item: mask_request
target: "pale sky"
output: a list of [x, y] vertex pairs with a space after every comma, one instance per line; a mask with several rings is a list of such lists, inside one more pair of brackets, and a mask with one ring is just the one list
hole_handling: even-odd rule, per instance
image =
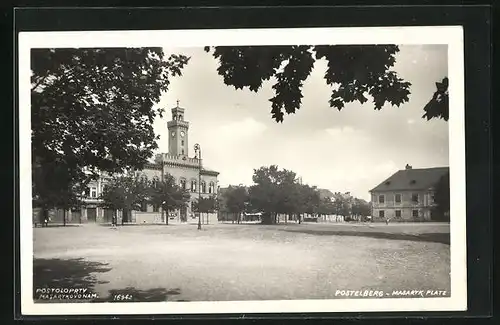
[[323, 78], [326, 68], [326, 61], [317, 61], [312, 73], [305, 83], [301, 109], [292, 115], [285, 115], [283, 123], [276, 123], [270, 116], [273, 79], [267, 82], [257, 94], [248, 90], [237, 90], [224, 84], [222, 77], [217, 74], [217, 63], [211, 54], [204, 52], [202, 48], [165, 48], [166, 56], [173, 53], [189, 55], [191, 59], [180, 77], [172, 78], [169, 89], [158, 104], [166, 110], [164, 117], [155, 121], [155, 132], [160, 135], [159, 152], [168, 152], [168, 134], [166, 124], [171, 117], [170, 110], [180, 99], [180, 106], [186, 109], [185, 120], [190, 122], [189, 138], [190, 156], [194, 153], [192, 148], [196, 142], [202, 146], [204, 166], [220, 172], [219, 181], [221, 187], [240, 184], [252, 185], [253, 169], [273, 164], [295, 171], [308, 184], [335, 191], [350, 191], [354, 196], [370, 200], [369, 190], [409, 163], [414, 168], [449, 166], [448, 123], [441, 120], [422, 120], [423, 108], [435, 92], [435, 83], [447, 75], [447, 45], [405, 45], [400, 47], [394, 69], [404, 79], [412, 83], [409, 102], [399, 107], [393, 107], [388, 104], [379, 111], [375, 111], [371, 102], [362, 105], [358, 103], [347, 104], [342, 111], [329, 107], [330, 89]]

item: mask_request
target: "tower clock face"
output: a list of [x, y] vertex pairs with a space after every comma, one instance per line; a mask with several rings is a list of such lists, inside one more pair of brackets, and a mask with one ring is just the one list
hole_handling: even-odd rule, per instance
[[171, 136], [174, 137], [175, 136], [175, 132], [171, 132]]
[[181, 137], [184, 137], [185, 136], [185, 132], [183, 131], [180, 132]]

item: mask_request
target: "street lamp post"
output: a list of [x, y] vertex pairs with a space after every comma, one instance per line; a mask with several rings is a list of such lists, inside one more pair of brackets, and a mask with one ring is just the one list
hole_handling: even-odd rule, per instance
[[[162, 156], [161, 163], [161, 186], [164, 186], [164, 169], [165, 164]], [[168, 221], [169, 220], [165, 219], [164, 206], [165, 202], [162, 202], [161, 211], [161, 218], [162, 222], [168, 223]], [[166, 216], [167, 218], [169, 217], [167, 216]]]
[[198, 187], [198, 226], [197, 230], [201, 230], [201, 210], [200, 212], [201, 204], [201, 167], [202, 169], [201, 160], [201, 148], [199, 144], [198, 143], [194, 145], [195, 154], [197, 155], [199, 164], [199, 168]]

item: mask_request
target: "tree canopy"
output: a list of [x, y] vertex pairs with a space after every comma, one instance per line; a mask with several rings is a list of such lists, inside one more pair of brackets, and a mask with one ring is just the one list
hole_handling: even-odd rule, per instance
[[226, 190], [222, 195], [225, 209], [229, 212], [238, 215], [237, 221], [239, 222], [241, 213], [245, 211], [249, 198], [248, 193], [246, 188], [242, 186], [229, 186]]
[[[261, 89], [263, 82], [274, 78], [274, 97], [270, 98], [272, 118], [278, 122], [283, 122], [284, 114], [293, 114], [302, 106], [302, 88], [305, 80], [310, 76], [316, 60], [327, 60], [327, 70], [324, 77], [327, 84], [332, 87], [329, 105], [341, 111], [347, 103], [356, 102], [363, 104], [371, 99], [376, 110], [380, 110], [386, 103], [399, 106], [408, 101], [411, 90], [411, 84], [399, 77], [393, 69], [399, 49], [397, 45], [300, 45], [295, 46], [229, 46], [205, 47], [205, 51], [210, 53], [219, 61], [218, 74], [222, 76], [225, 84], [240, 89], [246, 88], [257, 93]], [[438, 89], [425, 108], [424, 119], [441, 118], [448, 121], [447, 77], [441, 83], [437, 83]]]
[[[32, 49], [31, 54], [31, 115], [33, 168], [44, 168], [50, 164], [58, 164], [58, 169], [67, 171], [67, 176], [59, 179], [58, 187], [52, 189], [56, 192], [66, 189], [73, 183], [83, 182], [88, 179], [84, 169], [96, 176], [98, 170], [111, 173], [122, 172], [127, 169], [141, 168], [157, 147], [153, 126], [154, 117], [162, 114], [162, 109], [154, 107], [163, 91], [167, 90], [169, 83], [169, 77], [180, 75], [182, 69], [189, 59], [181, 55], [172, 55], [166, 58], [161, 48], [107, 48], [91, 49], [59, 48], [57, 49]], [[35, 191], [42, 197], [47, 192], [40, 189], [48, 179], [48, 176], [34, 178]], [[38, 175], [50, 175], [45, 171], [32, 171]], [[47, 202], [51, 197], [45, 196], [42, 200]]]
[[190, 195], [187, 191], [179, 186], [175, 181], [174, 177], [169, 174], [165, 174], [162, 180], [154, 178], [148, 182], [149, 194], [149, 201], [153, 206], [160, 207], [166, 212], [165, 223], [168, 224], [168, 213], [173, 210], [181, 208], [187, 205]]
[[265, 212], [271, 219], [276, 217], [277, 213], [289, 213], [293, 206], [292, 199], [292, 194], [291, 190], [296, 178], [296, 174], [292, 171], [286, 170], [287, 169], [280, 170], [277, 165], [272, 165], [268, 167], [260, 167], [259, 169], [255, 169], [253, 177], [254, 184], [249, 189], [249, 197], [250, 203], [254, 209]]
[[128, 173], [123, 175], [115, 175], [108, 181], [101, 194], [100, 198], [102, 201], [101, 205], [110, 209], [123, 211], [122, 223], [128, 221], [129, 221], [129, 212], [133, 210], [140, 210], [143, 204], [149, 200], [148, 193], [149, 186], [148, 181], [146, 178], [140, 175], [131, 173]]
[[446, 175], [442, 176], [436, 185], [434, 196], [434, 202], [436, 206], [434, 208], [434, 213], [437, 214], [436, 219], [444, 220], [448, 218], [447, 214], [450, 210], [450, 176], [448, 172]]

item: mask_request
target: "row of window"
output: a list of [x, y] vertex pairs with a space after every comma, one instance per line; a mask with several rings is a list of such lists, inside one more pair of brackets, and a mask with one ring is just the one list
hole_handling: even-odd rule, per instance
[[[411, 198], [411, 202], [414, 203], [419, 203], [419, 194], [412, 194]], [[400, 194], [394, 194], [394, 199], [395, 203], [401, 203], [402, 201], [402, 195]], [[382, 194], [378, 196], [378, 203], [382, 203], [381, 204], [385, 203], [385, 194]]]
[[[91, 198], [97, 198], [97, 187], [88, 187], [86, 195]], [[197, 192], [198, 188], [197, 187], [197, 183], [196, 179], [191, 181], [191, 186], [190, 188], [191, 192]], [[214, 194], [215, 192], [215, 184], [214, 182], [210, 182], [208, 188], [208, 193], [210, 194]], [[207, 188], [206, 184], [203, 180], [201, 183], [201, 192], [203, 193], [207, 193]], [[182, 189], [187, 189], [186, 185], [186, 181], [185, 179], [181, 179], [180, 181], [180, 185]]]
[[[196, 192], [198, 191], [197, 182], [196, 180], [191, 180], [191, 184], [190, 188], [191, 192]], [[211, 194], [215, 193], [215, 184], [214, 182], [210, 182], [208, 188], [208, 193]], [[207, 189], [206, 184], [203, 180], [201, 183], [201, 189], [200, 189], [202, 193], [207, 193]], [[186, 185], [186, 181], [185, 179], [181, 179], [180, 181], [180, 185], [182, 189], [187, 189]]]
[[[412, 217], [414, 218], [418, 218], [419, 216], [419, 210], [412, 210]], [[395, 210], [395, 217], [397, 218], [401, 218], [401, 210]], [[379, 213], [379, 218], [385, 218], [385, 212], [384, 210], [380, 210]]]

